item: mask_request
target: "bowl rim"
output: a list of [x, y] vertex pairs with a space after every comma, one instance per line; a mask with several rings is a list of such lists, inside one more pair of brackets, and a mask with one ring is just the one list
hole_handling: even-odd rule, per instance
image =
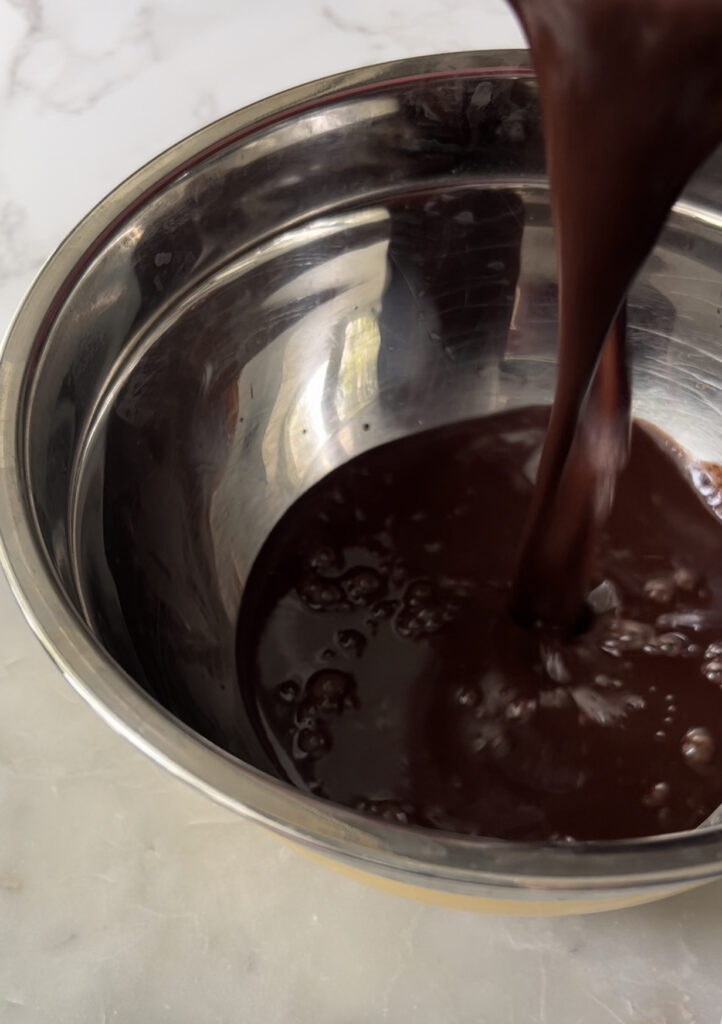
[[27, 401], [39, 355], [51, 325], [78, 277], [115, 231], [140, 206], [191, 167], [252, 134], [320, 105], [422, 79], [532, 76], [526, 50], [505, 50], [441, 54], [388, 62], [333, 75], [282, 92], [234, 112], [189, 135], [144, 165], [99, 202], [64, 240], [40, 270], [10, 324], [0, 351], [0, 563], [26, 620], [68, 682], [114, 730], [171, 773], [223, 805], [291, 840], [368, 872], [448, 890], [517, 890], [518, 897], [553, 898], [572, 893], [686, 885], [722, 874], [722, 827], [711, 827], [664, 836], [611, 842], [556, 844], [483, 839], [391, 824], [299, 791], [252, 768], [191, 731], [148, 695], [119, 667], [91, 633], [58, 582], [36, 526], [26, 473]]

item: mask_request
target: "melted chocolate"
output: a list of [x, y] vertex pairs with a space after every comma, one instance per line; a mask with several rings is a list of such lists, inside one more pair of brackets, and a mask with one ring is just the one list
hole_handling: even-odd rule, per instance
[[521, 553], [514, 598], [515, 611], [522, 621], [542, 620], [571, 628], [578, 622], [588, 590], [598, 531], [611, 510], [616, 477], [625, 460], [629, 407], [624, 365], [624, 299], [633, 278], [653, 244], [671, 206], [691, 174], [722, 139], [722, 5], [716, 0], [510, 0], [527, 33], [539, 84], [558, 254], [560, 289], [559, 371], [556, 394]]
[[703, 0], [511, 0], [528, 34], [539, 79], [559, 262], [560, 290], [559, 376], [553, 409], [510, 412], [393, 442], [343, 465], [298, 501], [271, 535], [248, 582], [239, 627], [239, 669], [255, 724], [279, 770], [300, 787], [388, 819], [475, 834], [521, 839], [597, 839], [644, 835], [696, 826], [722, 802], [722, 578], [720, 522], [709, 507], [719, 500], [718, 469], [687, 466], [669, 442], [636, 425], [630, 430], [625, 351], [625, 294], [684, 182], [722, 137], [722, 4]]
[[532, 500], [534, 471], [547, 426], [548, 409], [523, 409], [423, 433], [379, 447], [337, 469], [302, 497], [277, 525], [257, 561], [245, 592], [239, 632], [239, 674], [258, 729], [283, 776], [315, 793], [389, 819], [473, 834], [520, 839], [609, 838], [649, 834], [695, 826], [722, 802], [722, 568], [719, 558], [722, 526], [690, 484], [690, 470], [668, 443], [635, 424], [630, 455], [593, 567], [590, 627], [571, 641], [554, 629], [524, 629], [508, 613], [519, 541]]

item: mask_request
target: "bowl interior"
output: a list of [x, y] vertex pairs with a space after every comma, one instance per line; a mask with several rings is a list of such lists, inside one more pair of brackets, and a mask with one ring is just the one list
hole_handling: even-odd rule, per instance
[[[57, 580], [97, 638], [128, 673], [169, 711], [215, 744], [261, 769], [270, 769], [247, 721], [235, 673], [235, 631], [244, 582], [264, 539], [289, 505], [324, 474], [365, 449], [411, 432], [504, 408], [550, 402], [554, 388], [557, 282], [537, 94], [529, 73], [509, 68], [416, 76], [340, 93], [230, 137], [166, 180], [108, 231], [60, 304], [34, 365], [28, 398], [25, 461], [31, 508]], [[632, 292], [629, 316], [636, 414], [666, 430], [700, 459], [722, 460], [721, 218], [707, 199], [715, 193], [718, 163], [711, 162], [676, 209]]]

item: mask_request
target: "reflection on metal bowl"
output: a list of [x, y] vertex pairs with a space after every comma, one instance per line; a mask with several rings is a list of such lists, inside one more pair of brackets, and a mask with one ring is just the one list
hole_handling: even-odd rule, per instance
[[[244, 581], [269, 530], [299, 494], [344, 460], [382, 441], [484, 412], [550, 401], [555, 377], [556, 279], [536, 87], [523, 52], [443, 55], [369, 68], [304, 86], [224, 118], [158, 157], [103, 201], [77, 228], [41, 272], [10, 329], [0, 366], [2, 433], [0, 508], [4, 565], [27, 617], [69, 680], [111, 724], [156, 760], [209, 795], [352, 873], [430, 900], [517, 913], [569, 913], [641, 902], [722, 874], [722, 833], [717, 827], [644, 841], [554, 847], [480, 840], [396, 826], [299, 793], [273, 775], [246, 719], [235, 678], [234, 632]], [[634, 288], [630, 308], [636, 413], [667, 431], [701, 460], [722, 460], [720, 161], [716, 158], [692, 182]]]

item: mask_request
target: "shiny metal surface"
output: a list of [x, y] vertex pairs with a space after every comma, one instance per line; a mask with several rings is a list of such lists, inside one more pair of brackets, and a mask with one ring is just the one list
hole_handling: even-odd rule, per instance
[[[266, 766], [246, 723], [234, 674], [235, 623], [245, 578], [270, 528], [301, 492], [351, 455], [394, 437], [482, 412], [551, 400], [555, 374], [556, 281], [536, 89], [523, 53], [484, 53], [418, 59], [364, 70], [305, 86], [228, 117], [163, 154], [114, 192], [81, 224], [44, 268], [11, 327], [0, 366], [0, 516], [4, 565], [26, 615], [70, 681], [120, 731], [166, 766], [221, 801], [314, 848], [370, 872], [451, 892], [542, 899], [645, 891], [722, 874], [722, 833], [717, 828], [649, 841], [555, 848], [473, 840], [393, 826], [303, 795], [263, 773]], [[668, 431], [699, 459], [722, 461], [722, 214], [721, 159], [715, 158], [690, 187], [633, 290], [630, 312], [635, 412]]]

